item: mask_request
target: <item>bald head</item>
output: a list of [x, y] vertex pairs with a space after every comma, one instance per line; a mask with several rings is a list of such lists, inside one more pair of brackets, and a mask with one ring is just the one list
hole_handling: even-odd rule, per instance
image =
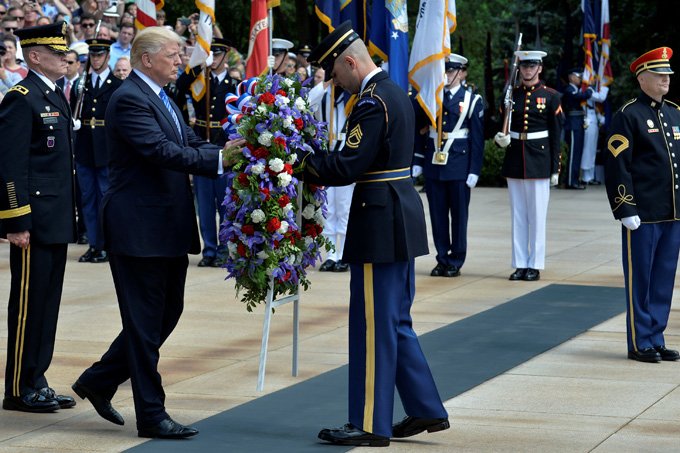
[[357, 39], [348, 46], [335, 60], [332, 70], [331, 76], [335, 84], [341, 87], [351, 93], [357, 93], [360, 91], [362, 82], [367, 75], [377, 68], [370, 55], [363, 41]]

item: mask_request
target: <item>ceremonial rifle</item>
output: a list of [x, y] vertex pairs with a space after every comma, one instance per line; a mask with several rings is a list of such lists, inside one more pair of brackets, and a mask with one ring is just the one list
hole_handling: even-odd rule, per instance
[[[519, 57], [513, 53], [513, 62], [511, 67], [510, 76], [504, 90], [504, 112], [502, 126], [502, 132], [505, 136], [509, 133], [513, 103], [513, 92], [517, 79], [519, 68]], [[519, 33], [516, 45], [515, 47], [516, 51], [520, 51], [522, 43], [522, 33]]]
[[[73, 119], [76, 126], [78, 126], [73, 128], [77, 130], [81, 127], [79, 122], [82, 113], [82, 109], [84, 97], [84, 89], [87, 77], [89, 73], [91, 66], [91, 62], [88, 51], [88, 57], [85, 68], [80, 76], [78, 80], [77, 93], [77, 100], [76, 105], [74, 111]], [[102, 20], [99, 20], [95, 29], [94, 37], [97, 38], [98, 33], [100, 29], [101, 24]]]

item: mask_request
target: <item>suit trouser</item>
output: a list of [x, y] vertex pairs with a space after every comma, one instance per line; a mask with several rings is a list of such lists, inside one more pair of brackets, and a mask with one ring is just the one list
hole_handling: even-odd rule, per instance
[[59, 309], [62, 291], [67, 252], [67, 244], [46, 245], [33, 243], [26, 250], [10, 244], [10, 259], [11, 283], [8, 307], [8, 318], [7, 361], [5, 375], [5, 396], [20, 396], [48, 386], [47, 380], [44, 375], [50, 365], [53, 355]]
[[113, 397], [118, 386], [130, 378], [132, 386], [138, 428], [155, 424], [168, 417], [164, 407], [165, 395], [158, 370], [159, 349], [178, 323], [184, 305], [184, 289], [188, 263], [187, 256], [168, 258], [164, 257], [146, 258], [124, 256], [111, 253], [110, 264], [122, 319], [123, 329], [100, 360], [83, 372], [79, 379], [83, 384], [95, 390], [109, 399]]
[[365, 431], [388, 437], [392, 435], [394, 392], [396, 386], [407, 414], [411, 416], [430, 418], [443, 418], [447, 416], [428, 365], [412, 326], [410, 311], [415, 293], [414, 259], [407, 262], [376, 264], [351, 264], [349, 335], [349, 422]]
[[76, 172], [81, 192], [81, 197], [83, 210], [82, 214], [84, 218], [89, 244], [93, 247], [99, 250], [103, 249], [103, 237], [101, 237], [101, 232], [99, 218], [99, 211], [103, 195], [109, 188], [108, 167], [92, 167], [76, 163]]
[[667, 325], [671, 305], [680, 245], [680, 221], [658, 223], [642, 223], [638, 229], [631, 231], [622, 226], [622, 257], [627, 307], [627, 342], [629, 351], [636, 351], [652, 347], [665, 345], [663, 333]]
[[466, 260], [468, 215], [471, 192], [465, 181], [443, 181], [427, 179], [426, 190], [432, 227], [433, 239], [437, 253], [436, 257], [438, 264], [451, 265], [461, 268]]
[[[225, 213], [225, 208], [222, 204], [224, 200], [227, 182], [227, 177], [210, 178], [203, 176], [194, 175], [193, 180], [198, 210], [200, 232], [204, 245], [202, 252], [203, 257], [216, 257], [218, 254], [218, 231], [224, 219]], [[216, 227], [216, 213], [219, 217], [219, 222]]]
[[575, 186], [579, 184], [580, 178], [580, 173], [582, 158], [584, 150], [584, 133], [582, 117], [578, 117], [578, 125], [572, 123], [572, 129], [566, 131], [567, 137], [567, 142], [569, 146], [567, 168], [567, 186]]
[[549, 179], [521, 179], [507, 178], [512, 220], [512, 267], [521, 268], [544, 269], [545, 265], [546, 221], [550, 190]]
[[589, 124], [588, 128], [585, 129], [584, 134], [583, 154], [581, 164], [583, 179], [586, 182], [593, 181], [595, 174], [595, 165], [599, 132], [599, 126], [595, 109], [587, 108], [586, 113]]
[[327, 237], [335, 247], [335, 250], [329, 252], [327, 258], [336, 261], [341, 260], [343, 252], [349, 214], [353, 192], [354, 184], [346, 186], [328, 187], [326, 191], [327, 197], [327, 217], [324, 226], [323, 235]]

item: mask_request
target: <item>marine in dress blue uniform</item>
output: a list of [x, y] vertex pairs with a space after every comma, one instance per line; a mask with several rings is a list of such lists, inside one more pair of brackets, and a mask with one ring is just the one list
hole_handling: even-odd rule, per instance
[[75, 405], [73, 398], [56, 394], [49, 386], [45, 375], [53, 356], [58, 314], [61, 299], [68, 243], [75, 242], [76, 233], [71, 112], [65, 97], [54, 82], [66, 72], [65, 54], [68, 50], [65, 39], [65, 23], [59, 23], [17, 30], [29, 69], [27, 77], [9, 90], [0, 106], [0, 136], [5, 144], [0, 153], [0, 236], [10, 240], [10, 263], [11, 281], [7, 320], [8, 330], [3, 409], [33, 412], [50, 412]]
[[[227, 115], [224, 100], [227, 94], [236, 92], [236, 83], [228, 76], [226, 64], [227, 55], [230, 45], [225, 39], [215, 38], [210, 46], [214, 56], [210, 74], [210, 90], [197, 101], [193, 102], [196, 115], [194, 131], [198, 136], [220, 146], [224, 146], [227, 140], [227, 136], [221, 126], [221, 122]], [[226, 245], [218, 244], [218, 229], [224, 219], [225, 209], [223, 205], [227, 181], [222, 177], [213, 178], [199, 175], [195, 175], [193, 179], [195, 193], [197, 204], [200, 230], [203, 241], [202, 258], [198, 263], [198, 267], [219, 267], [222, 263], [221, 259], [226, 250]], [[203, 71], [202, 66], [197, 66], [179, 76], [176, 86], [177, 88], [176, 99], [185, 99], [190, 92], [191, 85]]]
[[582, 70], [579, 68], [574, 68], [568, 73], [569, 83], [564, 90], [562, 100], [562, 106], [566, 116], [565, 127], [565, 136], [568, 147], [567, 174], [564, 188], [581, 190], [585, 189], [585, 185], [580, 183], [580, 171], [581, 163], [584, 147], [584, 139], [585, 135], [584, 126], [585, 109], [582, 103], [592, 97], [593, 91], [589, 86], [585, 91], [581, 91]]
[[622, 259], [626, 293], [628, 358], [645, 362], [657, 362], [661, 360], [679, 360], [680, 354], [665, 347], [664, 331], [667, 325], [671, 305], [680, 245], [680, 106], [662, 98], [667, 94], [672, 72], [670, 65], [672, 50], [666, 46], [644, 53], [630, 65], [630, 69], [636, 76], [641, 88], [638, 97], [625, 104], [614, 116], [608, 139], [605, 165], [607, 194], [614, 217], [622, 221]]
[[[356, 182], [350, 212], [343, 260], [350, 263], [349, 371], [349, 423], [339, 429], [324, 429], [318, 434], [321, 439], [337, 444], [382, 446], [389, 445], [389, 437], [406, 437], [427, 430], [431, 432], [449, 428], [449, 422], [427, 362], [412, 328], [410, 310], [415, 292], [414, 258], [428, 253], [423, 205], [409, 175], [413, 149], [414, 112], [407, 94], [373, 63], [364, 44], [352, 29], [349, 21], [340, 25], [317, 46], [310, 56], [310, 61], [324, 67], [326, 80], [333, 78], [335, 83], [351, 93], [357, 93], [359, 98], [348, 118], [345, 145], [340, 151], [323, 155], [307, 156], [305, 178], [312, 183], [340, 186]], [[393, 427], [392, 422], [395, 386], [399, 392], [408, 417]]]
[[[467, 228], [471, 188], [475, 187], [483, 164], [484, 144], [484, 104], [481, 96], [460, 84], [464, 66], [468, 61], [465, 57], [452, 53], [445, 64], [447, 80], [443, 98], [442, 140], [435, 150], [435, 141], [439, 139], [436, 129], [431, 127], [429, 136], [424, 150], [415, 153], [414, 164], [423, 168], [434, 242], [437, 253], [436, 257], [437, 265], [431, 272], [432, 276], [454, 277], [459, 275], [467, 255]], [[426, 115], [418, 115], [421, 119]]]

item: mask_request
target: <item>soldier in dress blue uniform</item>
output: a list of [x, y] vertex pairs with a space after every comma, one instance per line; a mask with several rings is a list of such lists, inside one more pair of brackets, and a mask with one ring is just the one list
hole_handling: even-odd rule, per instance
[[680, 180], [678, 168], [680, 164], [680, 106], [664, 99], [669, 89], [671, 70], [670, 61], [672, 50], [666, 46], [644, 53], [630, 65], [630, 69], [636, 76], [641, 89], [638, 97], [625, 104], [614, 116], [608, 140], [605, 165], [607, 194], [614, 217], [622, 222], [622, 259], [626, 293], [628, 359], [645, 362], [674, 361], [680, 358], [678, 351], [665, 348], [664, 332], [669, 316], [680, 247]]
[[494, 140], [500, 147], [507, 147], [501, 173], [507, 180], [512, 216], [512, 266], [517, 269], [510, 275], [509, 280], [534, 281], [540, 279], [540, 271], [545, 265], [545, 240], [547, 211], [551, 186], [557, 185], [560, 168], [560, 147], [563, 116], [559, 93], [548, 87], [539, 78], [542, 68], [542, 60], [547, 54], [541, 51], [518, 51], [514, 53], [519, 59], [519, 72], [521, 85], [513, 90], [513, 107], [509, 134], [497, 133]]
[[9, 90], [0, 107], [0, 136], [6, 144], [0, 153], [0, 237], [6, 237], [10, 243], [10, 260], [11, 282], [8, 311], [7, 363], [5, 373], [4, 409], [31, 412], [51, 412], [76, 405], [73, 398], [56, 394], [48, 385], [45, 375], [52, 358], [67, 255], [67, 244], [75, 242], [76, 232], [71, 111], [67, 101], [55, 82], [66, 73], [66, 23], [59, 23], [17, 30], [29, 72], [26, 78]]
[[[213, 61], [211, 65], [209, 99], [207, 95], [203, 95], [199, 100], [193, 102], [196, 115], [194, 130], [200, 137], [220, 146], [224, 146], [227, 140], [227, 136], [221, 126], [221, 120], [227, 116], [224, 100], [227, 94], [236, 92], [236, 84], [227, 73], [227, 56], [230, 46], [227, 40], [220, 38], [214, 38], [210, 48], [213, 54]], [[221, 177], [213, 178], [205, 176], [195, 175], [193, 179], [198, 209], [200, 231], [203, 242], [202, 259], [198, 262], [198, 267], [219, 267], [222, 263], [222, 255], [226, 249], [222, 244], [218, 245], [218, 229], [224, 219], [225, 209], [222, 205], [224, 199], [226, 187], [226, 179]], [[197, 66], [183, 73], [178, 77], [176, 98], [185, 99], [190, 92], [190, 86], [203, 71], [202, 66]], [[220, 219], [216, 224], [216, 217]]]
[[566, 140], [569, 148], [568, 153], [567, 173], [565, 184], [565, 189], [573, 189], [582, 190], [586, 188], [580, 181], [580, 169], [584, 146], [584, 121], [585, 111], [582, 102], [592, 97], [593, 91], [589, 86], [585, 91], [581, 91], [582, 73], [582, 68], [574, 68], [568, 73], [569, 84], [565, 87], [562, 100], [562, 104], [566, 117], [565, 129], [566, 135]]
[[467, 245], [467, 226], [471, 189], [476, 186], [483, 162], [484, 144], [484, 105], [480, 95], [474, 94], [472, 90], [461, 85], [464, 67], [468, 61], [465, 57], [452, 53], [445, 64], [447, 83], [443, 98], [442, 140], [435, 150], [435, 142], [439, 138], [435, 128], [430, 127], [430, 136], [423, 151], [415, 153], [414, 166], [423, 167], [423, 174], [426, 180], [425, 185], [429, 206], [434, 242], [437, 253], [437, 265], [431, 272], [431, 276], [457, 277], [466, 259]]
[[[76, 171], [82, 198], [83, 215], [90, 246], [86, 252], [79, 258], [79, 262], [101, 263], [109, 261], [104, 247], [99, 218], [99, 212], [103, 195], [109, 189], [108, 166], [109, 155], [105, 143], [105, 122], [104, 117], [109, 100], [122, 81], [113, 75], [108, 64], [110, 46], [114, 41], [107, 39], [98, 38], [86, 40], [91, 71], [86, 77], [83, 89], [81, 116], [76, 124], [75, 153]], [[71, 90], [71, 107], [75, 112], [79, 88]]]
[[[350, 212], [343, 260], [350, 264], [349, 372], [349, 423], [338, 429], [323, 429], [318, 437], [334, 444], [380, 446], [389, 445], [390, 437], [408, 437], [424, 431], [432, 432], [448, 429], [449, 422], [427, 362], [412, 328], [410, 310], [415, 292], [414, 258], [428, 253], [423, 205], [410, 177], [410, 169], [413, 151], [414, 112], [407, 94], [373, 63], [365, 46], [348, 21], [339, 26], [314, 49], [309, 59], [325, 69], [325, 77], [350, 93], [358, 94], [359, 99], [348, 118], [345, 146], [339, 151], [322, 155], [307, 156], [305, 178], [312, 183], [340, 186], [356, 182]], [[408, 417], [393, 426], [392, 422], [395, 385], [399, 393]]]

